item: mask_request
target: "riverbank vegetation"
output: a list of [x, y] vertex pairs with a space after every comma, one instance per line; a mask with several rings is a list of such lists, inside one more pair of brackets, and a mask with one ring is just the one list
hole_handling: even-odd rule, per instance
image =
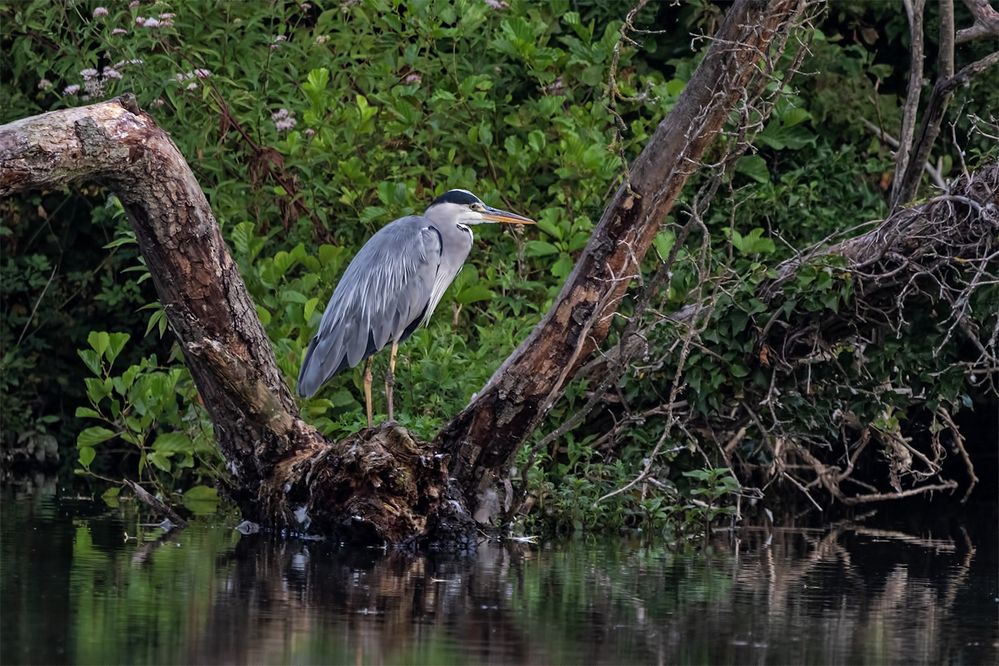
[[[529, 523], [531, 529], [694, 528], [750, 504], [853, 505], [933, 492], [959, 498], [973, 492], [982, 461], [996, 459], [985, 420], [996, 408], [998, 169], [994, 40], [965, 38], [984, 2], [915, 5], [912, 32], [905, 11], [884, 3], [799, 5], [727, 112], [724, 128], [684, 175], [686, 186], [650, 236], [652, 249], [622, 281], [633, 285], [581, 334], [566, 377], [537, 403], [542, 415], [516, 436], [512, 457], [480, 503], [493, 523]], [[171, 137], [205, 193], [286, 382], [292, 382], [332, 287], [356, 250], [385, 221], [421, 210], [438, 193], [457, 186], [540, 221], [524, 234], [481, 228], [471, 257], [430, 323], [401, 348], [396, 377], [396, 418], [419, 440], [436, 440], [456, 461], [465, 454], [446, 434], [475, 432], [466, 405], [554, 305], [619, 187], [633, 177], [637, 157], [678, 104], [730, 6], [703, 2], [362, 2], [54, 4], [38, 1], [3, 7], [2, 122], [106, 100], [127, 92]], [[2, 200], [2, 434], [5, 461], [60, 459], [112, 500], [126, 477], [190, 505], [241, 490], [216, 443], [216, 430], [156, 289], [162, 278], [149, 268], [122, 200], [100, 187], [79, 184]], [[360, 371], [346, 372], [300, 408], [302, 418], [332, 442], [353, 436], [365, 426]], [[925, 52], [919, 99], [910, 91], [911, 53]]]

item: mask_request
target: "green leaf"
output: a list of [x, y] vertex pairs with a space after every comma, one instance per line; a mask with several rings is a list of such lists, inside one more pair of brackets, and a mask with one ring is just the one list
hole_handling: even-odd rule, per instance
[[97, 426], [87, 428], [79, 433], [77, 440], [77, 446], [81, 448], [93, 446], [113, 438], [118, 434], [106, 428]]
[[181, 452], [190, 452], [193, 448], [193, 444], [191, 439], [186, 433], [180, 432], [167, 432], [159, 435], [154, 442], [152, 448], [158, 452], [171, 454]]
[[104, 249], [112, 249], [128, 244], [137, 244], [137, 239], [133, 236], [121, 236], [104, 245]]
[[745, 175], [762, 184], [769, 183], [770, 177], [766, 162], [763, 158], [757, 155], [747, 155], [740, 158], [736, 163], [735, 172]]
[[654, 246], [659, 256], [662, 260], [666, 260], [669, 256], [676, 241], [675, 233], [669, 230], [658, 232], [654, 240]]
[[95, 351], [87, 349], [82, 349], [77, 351], [77, 353], [91, 372], [96, 375], [101, 375], [101, 367], [100, 354]]
[[185, 502], [189, 501], [198, 502], [217, 502], [219, 498], [217, 490], [215, 488], [203, 485], [198, 485], [189, 489], [183, 493], [183, 498]]
[[566, 278], [572, 270], [574, 263], [572, 259], [568, 254], [562, 253], [557, 261], [551, 266], [551, 274], [560, 279]]
[[494, 292], [483, 285], [477, 284], [464, 289], [456, 296], [456, 300], [463, 305], [467, 305], [472, 303], [491, 300], [495, 296]]
[[147, 454], [146, 458], [147, 462], [152, 464], [157, 468], [164, 472], [170, 472], [171, 466], [169, 458], [170, 454], [154, 451]]
[[89, 333], [87, 340], [93, 350], [97, 352], [98, 355], [103, 355], [110, 343], [110, 338], [109, 333], [93, 331]]
[[812, 118], [811, 114], [806, 110], [798, 107], [794, 107], [785, 112], [781, 118], [782, 124], [786, 127], [792, 127], [808, 120]]
[[110, 385], [106, 385], [104, 381], [98, 378], [89, 377], [84, 379], [88, 398], [92, 404], [96, 405], [105, 397], [110, 394]]
[[345, 407], [354, 404], [356, 402], [352, 393], [346, 389], [340, 389], [333, 394], [329, 399], [334, 407]]
[[100, 414], [95, 410], [91, 408], [81, 406], [76, 408], [75, 413], [76, 418], [100, 418]]
[[89, 446], [84, 446], [79, 449], [79, 461], [82, 466], [87, 469], [96, 457], [96, 453], [95, 449]]
[[540, 240], [530, 240], [526, 242], [525, 251], [527, 256], [536, 257], [548, 256], [550, 255], [559, 254], [560, 250], [554, 245], [548, 242]]
[[109, 363], [113, 363], [120, 353], [130, 337], [129, 333], [114, 333], [109, 336], [109, 344], [106, 355]]
[[318, 299], [314, 297], [307, 300], [304, 305], [303, 312], [304, 321], [307, 323], [311, 320], [312, 315], [315, 311], [318, 304]]

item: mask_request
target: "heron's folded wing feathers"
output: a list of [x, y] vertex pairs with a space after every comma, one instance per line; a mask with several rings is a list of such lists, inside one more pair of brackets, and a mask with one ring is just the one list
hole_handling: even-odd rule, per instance
[[383, 228], [371, 238], [353, 259], [337, 286], [324, 313], [318, 332], [310, 344], [299, 377], [299, 393], [310, 396], [330, 377], [348, 367], [353, 367], [391, 341], [399, 339], [409, 324], [423, 315], [434, 294], [442, 246], [440, 234], [424, 218], [409, 217], [398, 220]]

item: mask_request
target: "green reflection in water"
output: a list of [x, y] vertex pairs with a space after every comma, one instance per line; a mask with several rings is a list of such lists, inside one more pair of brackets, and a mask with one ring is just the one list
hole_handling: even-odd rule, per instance
[[169, 535], [142, 525], [132, 510], [109, 510], [43, 493], [19, 495], [7, 488], [0, 511], [0, 589], [3, 663], [456, 663], [823, 663], [856, 662], [995, 663], [997, 654], [995, 550], [962, 535], [928, 538], [855, 526], [831, 532], [776, 532], [768, 544], [766, 533], [746, 532], [741, 540], [723, 534], [705, 548], [684, 553], [622, 537], [541, 546], [483, 546], [475, 558], [413, 558], [372, 551], [343, 551], [329, 544], [239, 536], [232, 528], [236, 518], [217, 518]]

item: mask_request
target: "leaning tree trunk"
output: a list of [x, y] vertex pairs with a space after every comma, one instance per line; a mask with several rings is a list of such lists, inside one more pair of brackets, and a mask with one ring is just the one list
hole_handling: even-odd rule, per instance
[[479, 495], [493, 482], [587, 358], [607, 336], [614, 315], [653, 240], [689, 177], [699, 168], [702, 156], [740, 101], [752, 97], [751, 86], [760, 86], [767, 78], [760, 77], [762, 61], [778, 59], [806, 4], [798, 0], [778, 0], [766, 3], [751, 1], [737, 2], [727, 14], [701, 64], [691, 78], [672, 112], [661, 122], [605, 210], [570, 277], [545, 318], [503, 364], [467, 408], [454, 418], [438, 436], [438, 443], [453, 456], [453, 468], [473, 509]]
[[661, 124], [607, 208], [577, 266], [548, 316], [487, 384], [478, 398], [441, 433], [435, 448], [418, 445], [401, 427], [368, 430], [333, 445], [300, 419], [296, 404], [277, 368], [269, 342], [207, 202], [190, 169], [172, 141], [130, 97], [44, 114], [0, 127], [0, 196], [84, 180], [100, 182], [121, 197], [160, 298], [210, 416], [231, 478], [229, 492], [247, 517], [276, 528], [340, 534], [350, 539], [399, 543], [423, 537], [474, 537], [473, 513], [480, 484], [503, 466], [585, 358], [607, 334], [610, 320], [662, 221], [705, 150], [757, 77], [763, 58], [777, 58], [806, 0], [741, 0], [732, 6], [714, 41], [672, 112]]

